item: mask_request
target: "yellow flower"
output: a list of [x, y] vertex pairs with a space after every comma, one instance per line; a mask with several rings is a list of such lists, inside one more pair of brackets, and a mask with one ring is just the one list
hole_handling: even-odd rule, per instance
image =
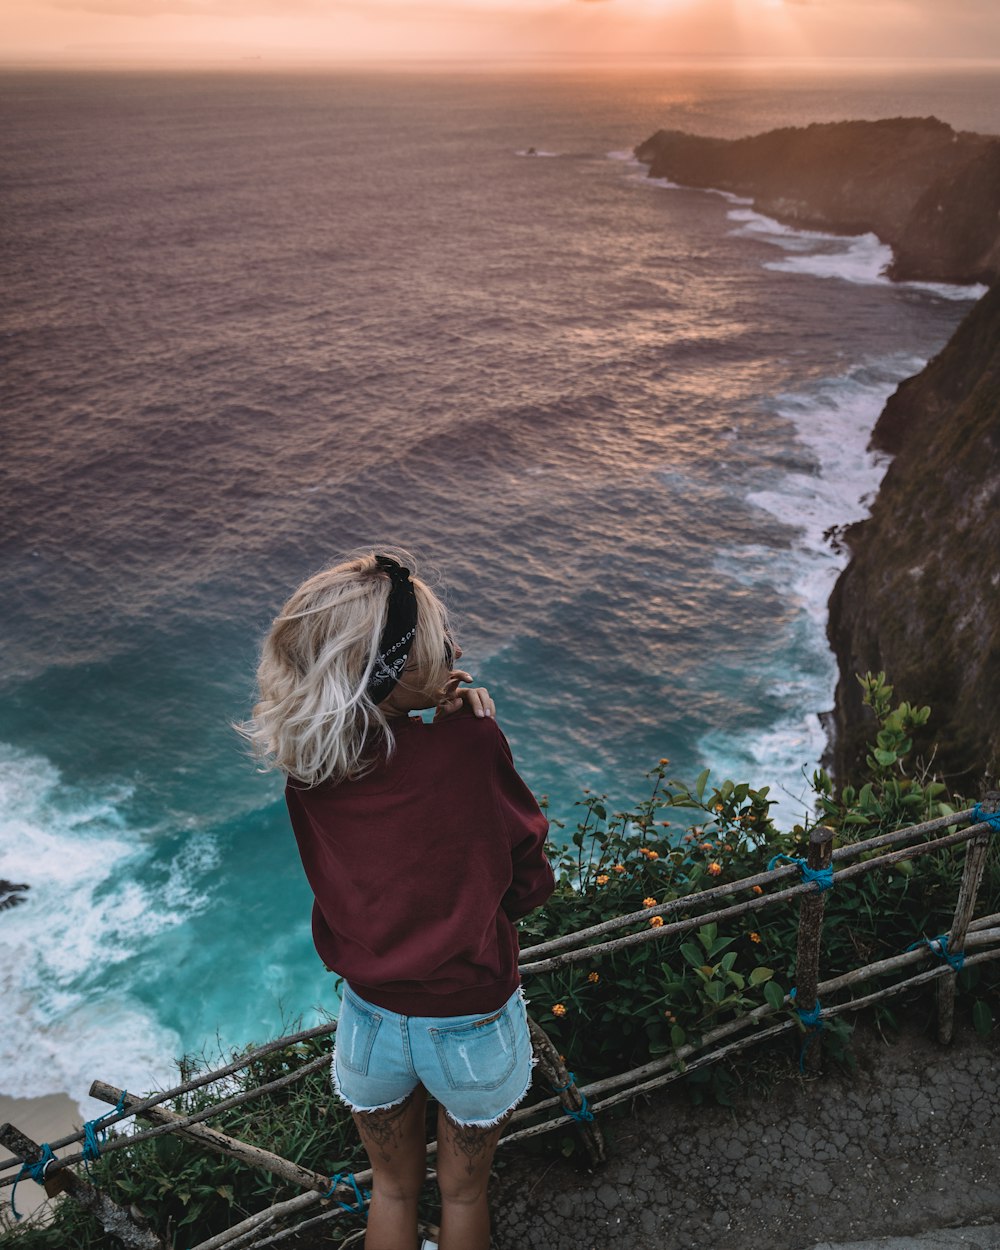
[[664, 925], [664, 920], [662, 916], [655, 916], [650, 919], [649, 923], [651, 927], [660, 927]]
[[708, 872], [710, 875], [717, 876], [722, 873], [722, 865], [714, 861], [708, 865]]
[[606, 874], [601, 874], [596, 877], [596, 881], [597, 885], [602, 886], [608, 883], [610, 877]]
[[620, 863], [616, 863], [616, 864], [612, 866], [612, 871], [618, 874], [624, 873], [627, 871], [624, 865]]
[[657, 899], [653, 897], [647, 897], [643, 899], [643, 906], [647, 908], [652, 907], [657, 905]]
[[752, 892], [756, 895], [762, 895], [764, 889], [759, 885], [754, 885], [752, 888]]
[[591, 971], [588, 975], [587, 979], [589, 983], [597, 984], [600, 979], [600, 975], [595, 971]]
[[750, 940], [755, 943], [760, 943], [762, 940], [761, 935], [757, 932], [750, 932], [749, 935]]
[[560, 1018], [566, 1015], [567, 1009], [565, 1005], [561, 1003], [556, 1003], [551, 1009], [553, 1015]]

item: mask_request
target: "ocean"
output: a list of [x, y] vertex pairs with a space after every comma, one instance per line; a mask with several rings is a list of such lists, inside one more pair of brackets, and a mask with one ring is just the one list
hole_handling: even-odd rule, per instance
[[809, 805], [807, 778], [825, 750], [819, 715], [831, 706], [836, 672], [825, 638], [826, 600], [843, 561], [827, 531], [863, 516], [886, 465], [865, 447], [886, 396], [943, 346], [978, 292], [884, 280], [888, 251], [873, 238], [845, 239], [780, 227], [737, 199], [650, 182], [630, 150], [661, 126], [729, 137], [812, 120], [934, 114], [962, 129], [1000, 131], [1000, 72], [983, 68], [730, 67], [606, 74], [82, 73], [7, 71], [0, 75], [4, 293], [0, 330], [4, 365], [0, 878], [30, 885], [25, 904], [0, 912], [1, 1092], [21, 1097], [65, 1090], [83, 1105], [94, 1077], [136, 1090], [172, 1080], [175, 1056], [260, 1040], [336, 1006], [331, 982], [310, 945], [309, 900], [275, 776], [256, 773], [229, 725], [250, 709], [256, 646], [278, 606], [302, 577], [364, 542], [403, 543], [445, 590], [470, 671], [492, 691], [524, 777], [563, 819], [587, 786], [621, 806], [644, 793], [644, 772], [666, 755], [676, 776], [714, 773], [775, 787], [778, 820], [791, 825]]

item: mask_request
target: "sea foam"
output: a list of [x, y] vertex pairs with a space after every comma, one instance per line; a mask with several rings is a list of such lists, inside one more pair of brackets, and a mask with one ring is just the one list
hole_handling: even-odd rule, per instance
[[134, 956], [152, 936], [179, 924], [208, 901], [195, 884], [215, 865], [215, 850], [205, 834], [194, 834], [171, 861], [155, 886], [141, 877], [153, 850], [143, 831], [130, 828], [122, 812], [130, 794], [122, 788], [106, 794], [86, 793], [66, 784], [50, 761], [0, 743], [0, 877], [30, 886], [23, 903], [0, 914], [4, 959], [0, 968], [0, 992], [8, 1024], [0, 1040], [0, 1090], [14, 1097], [32, 1097], [64, 1091], [77, 1100], [84, 1114], [94, 1115], [97, 1105], [86, 1096], [92, 1079], [106, 1079], [127, 1088], [146, 1090], [172, 1080], [180, 1039], [109, 970]]
[[717, 553], [714, 567], [730, 581], [771, 584], [793, 608], [779, 645], [780, 667], [774, 666], [772, 657], [762, 657], [758, 681], [770, 701], [784, 710], [767, 731], [712, 731], [699, 741], [702, 754], [730, 776], [772, 785], [782, 805], [774, 815], [783, 827], [812, 808], [807, 775], [821, 761], [827, 739], [817, 710], [830, 707], [838, 669], [825, 637], [829, 598], [837, 577], [848, 561], [848, 553], [832, 537], [840, 527], [865, 518], [889, 463], [889, 456], [869, 450], [870, 433], [888, 397], [902, 379], [920, 370], [922, 359], [903, 353], [862, 364], [840, 375], [821, 379], [804, 391], [775, 396], [773, 410], [791, 425], [806, 462], [779, 475], [772, 489], [751, 491], [746, 501], [782, 522], [797, 536], [789, 547], [748, 544]]

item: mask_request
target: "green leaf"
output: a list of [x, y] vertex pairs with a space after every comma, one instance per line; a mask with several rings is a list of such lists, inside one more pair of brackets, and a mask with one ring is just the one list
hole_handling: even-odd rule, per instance
[[705, 985], [705, 995], [715, 1004], [719, 1004], [725, 995], [725, 989], [722, 983], [718, 981], [711, 981]]
[[878, 748], [874, 751], [874, 755], [879, 764], [886, 767], [894, 765], [897, 761], [898, 757], [895, 751]]
[[670, 1030], [670, 1039], [674, 1049], [678, 1049], [686, 1042], [686, 1035], [685, 1031], [681, 1026], [674, 1024]]
[[698, 777], [695, 784], [695, 793], [700, 803], [703, 800], [705, 791], [710, 773], [710, 768], [706, 768]]
[[764, 989], [764, 997], [768, 1004], [775, 1010], [780, 1009], [784, 1002], [785, 994], [781, 987], [774, 981], [768, 981]]
[[993, 1018], [991, 1009], [985, 1001], [980, 999], [975, 1002], [972, 1013], [973, 1023], [978, 1035], [983, 1038], [988, 1037], [993, 1027]]
[[696, 968], [700, 968], [703, 963], [703, 952], [693, 943], [684, 943], [680, 949], [682, 954], [689, 964]]
[[774, 974], [771, 968], [764, 966], [757, 966], [751, 972], [749, 976], [749, 983], [752, 988], [763, 983], [770, 981]]
[[711, 953], [711, 949], [717, 934], [717, 926], [715, 923], [703, 926], [697, 931], [697, 936], [707, 952]]

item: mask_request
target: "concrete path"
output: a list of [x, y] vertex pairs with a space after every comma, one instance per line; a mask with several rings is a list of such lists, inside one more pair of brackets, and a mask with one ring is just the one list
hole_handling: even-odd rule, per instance
[[800, 1079], [792, 1061], [767, 1097], [743, 1098], [735, 1108], [691, 1106], [683, 1093], [665, 1092], [616, 1119], [601, 1119], [611, 1144], [611, 1160], [592, 1176], [554, 1157], [498, 1154], [498, 1175], [491, 1190], [496, 1250], [831, 1250], [1000, 1250], [1000, 1038], [988, 1044], [966, 1036], [947, 1051], [916, 1031], [888, 1047], [876, 1036], [857, 1042], [858, 1072]]

